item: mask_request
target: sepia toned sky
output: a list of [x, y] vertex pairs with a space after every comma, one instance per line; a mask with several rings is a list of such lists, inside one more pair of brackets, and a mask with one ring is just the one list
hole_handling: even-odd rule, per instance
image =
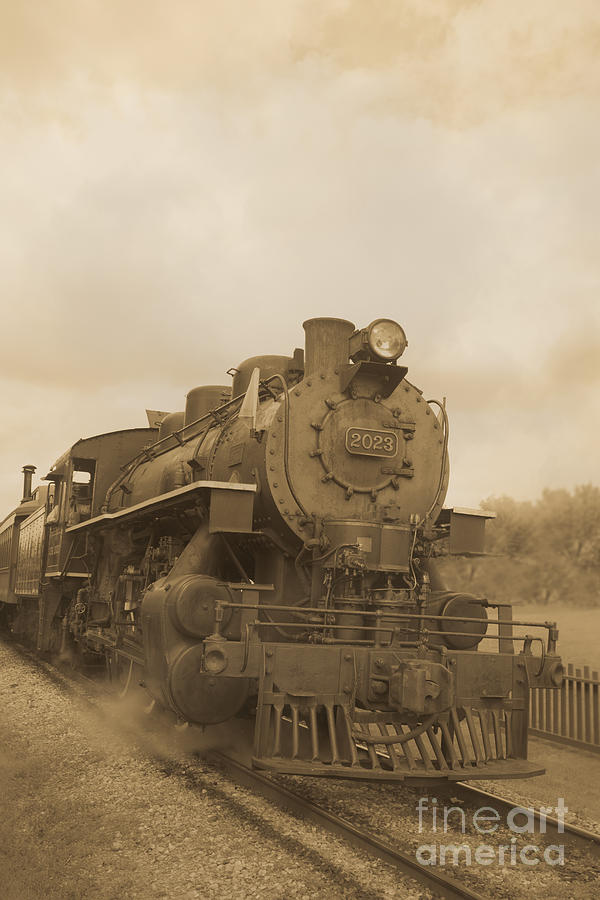
[[20, 496], [22, 464], [35, 463], [40, 475], [79, 436], [146, 424], [145, 409], [181, 410], [187, 390], [201, 383], [229, 383], [225, 370], [258, 353], [287, 353], [303, 343], [302, 320], [315, 315], [342, 316], [362, 327], [377, 316], [391, 316], [407, 330], [409, 378], [431, 397], [446, 396], [451, 427], [452, 474], [449, 502], [472, 506], [492, 494], [534, 499], [545, 488], [597, 482], [600, 399], [600, 8], [596, 0], [323, 0], [219, 0], [22, 0], [0, 5], [0, 391], [0, 518]]

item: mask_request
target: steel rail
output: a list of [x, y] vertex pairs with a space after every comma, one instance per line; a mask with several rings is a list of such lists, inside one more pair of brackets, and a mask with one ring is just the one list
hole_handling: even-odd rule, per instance
[[555, 817], [542, 813], [534, 807], [519, 803], [486, 790], [464, 782], [456, 782], [456, 786], [463, 795], [471, 800], [484, 800], [489, 805], [505, 813], [515, 810], [521, 810], [525, 813], [533, 812], [534, 824], [539, 827], [542, 834], [555, 833], [581, 841], [585, 842], [588, 848], [600, 857], [600, 834], [566, 821], [562, 822]]
[[383, 842], [367, 831], [354, 825], [346, 819], [327, 810], [318, 804], [292, 791], [257, 771], [218, 751], [211, 751], [204, 759], [225, 769], [228, 775], [242, 786], [257, 792], [267, 799], [298, 814], [330, 832], [342, 837], [352, 846], [362, 850], [418, 881], [438, 896], [454, 900], [484, 900], [483, 895], [438, 870], [422, 865], [412, 856]]

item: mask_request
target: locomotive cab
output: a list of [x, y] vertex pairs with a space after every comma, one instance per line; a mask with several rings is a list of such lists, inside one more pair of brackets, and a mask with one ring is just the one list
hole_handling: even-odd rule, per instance
[[[36, 487], [28, 503], [27, 516], [20, 516], [14, 535], [15, 558], [10, 582], [15, 608], [11, 617], [12, 628], [18, 634], [30, 634], [40, 651], [58, 650], [63, 640], [61, 632], [65, 609], [75, 602], [78, 592], [90, 576], [88, 536], [67, 534], [70, 527], [87, 520], [100, 509], [107, 489], [120, 471], [120, 466], [156, 435], [156, 429], [132, 429], [80, 440], [55, 462], [45, 479], [49, 484]], [[32, 471], [27, 474], [30, 489]], [[36, 467], [24, 467], [34, 471]]]

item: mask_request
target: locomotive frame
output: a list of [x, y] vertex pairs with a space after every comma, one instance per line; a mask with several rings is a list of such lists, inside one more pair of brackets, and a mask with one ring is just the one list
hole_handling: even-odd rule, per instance
[[306, 349], [290, 356], [253, 357], [232, 371], [233, 389], [206, 385], [189, 392], [185, 412], [167, 415], [157, 429], [131, 429], [78, 441], [52, 466], [44, 485], [31, 492], [32, 466], [26, 466], [23, 502], [0, 524], [0, 603], [13, 631], [34, 639], [39, 652], [77, 653], [106, 662], [112, 678], [126, 687], [135, 676], [157, 702], [180, 720], [206, 727], [235, 719], [250, 724], [253, 765], [282, 772], [384, 781], [441, 781], [529, 776], [542, 771], [526, 759], [529, 687], [559, 687], [562, 676], [555, 623], [513, 622], [509, 605], [447, 590], [434, 560], [441, 544], [451, 553], [482, 553], [486, 512], [442, 507], [448, 481], [448, 423], [444, 404], [425, 400], [398, 362], [407, 342], [402, 328], [391, 320], [379, 319], [363, 330], [338, 318], [306, 321]]

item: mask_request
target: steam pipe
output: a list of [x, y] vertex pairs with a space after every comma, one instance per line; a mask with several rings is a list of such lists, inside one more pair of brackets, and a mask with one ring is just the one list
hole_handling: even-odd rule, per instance
[[196, 574], [208, 574], [216, 535], [209, 533], [206, 523], [202, 523], [183, 550], [168, 575], [167, 581], [171, 582], [183, 575]]
[[32, 477], [36, 470], [36, 466], [32, 465], [25, 465], [22, 470], [24, 476], [23, 481], [23, 492], [22, 503], [32, 499]]

